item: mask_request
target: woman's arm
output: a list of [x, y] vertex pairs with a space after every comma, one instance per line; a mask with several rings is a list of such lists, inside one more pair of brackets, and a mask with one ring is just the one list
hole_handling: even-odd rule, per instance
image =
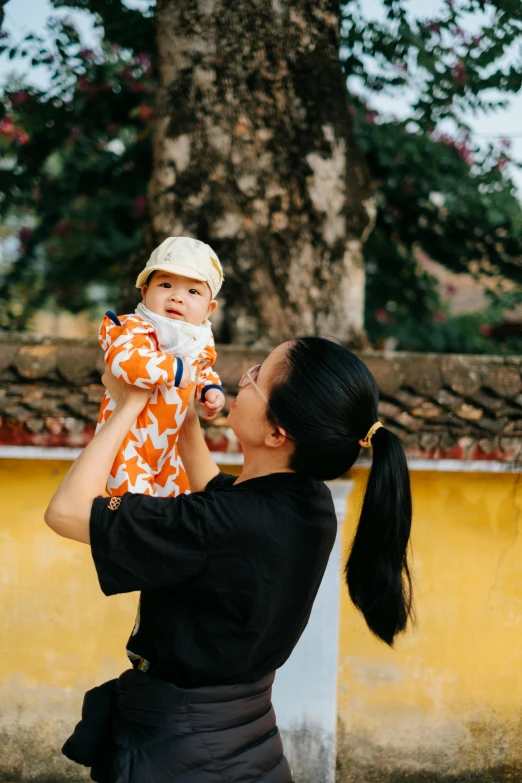
[[219, 473], [219, 469], [212, 457], [204, 438], [196, 411], [192, 402], [188, 406], [187, 413], [178, 438], [178, 450], [189, 481], [191, 492], [203, 491], [210, 480]]
[[109, 418], [75, 461], [53, 496], [45, 512], [44, 518], [47, 525], [59, 535], [84, 543], [90, 543], [89, 525], [92, 505], [95, 498], [104, 494], [107, 479], [118, 451], [130, 428], [145, 405], [150, 395], [150, 390], [143, 390], [117, 381], [107, 369], [102, 380], [118, 403]]

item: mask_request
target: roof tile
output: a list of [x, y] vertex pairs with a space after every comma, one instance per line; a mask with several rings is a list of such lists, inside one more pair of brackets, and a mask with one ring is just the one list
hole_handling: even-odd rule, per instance
[[[379, 414], [381, 421], [401, 438], [410, 456], [438, 459], [498, 459], [522, 462], [522, 357], [505, 357], [366, 352], [359, 354], [374, 375], [380, 389]], [[56, 446], [85, 445], [93, 435], [104, 388], [99, 381], [103, 369], [103, 354], [95, 340], [50, 339], [36, 336], [5, 333], [0, 336], [0, 443]], [[226, 412], [236, 392], [238, 379], [244, 370], [263, 361], [269, 350], [237, 346], [218, 346], [218, 367], [226, 393]], [[210, 448], [233, 452], [238, 450], [237, 440], [222, 415], [216, 422], [203, 422]]]

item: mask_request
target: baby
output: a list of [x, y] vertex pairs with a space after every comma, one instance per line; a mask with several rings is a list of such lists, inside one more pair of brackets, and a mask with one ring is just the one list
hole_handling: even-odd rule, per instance
[[[207, 244], [188, 237], [168, 237], [151, 255], [144, 269], [137, 278], [136, 287], [141, 288], [143, 300], [132, 314], [118, 317], [111, 313], [106, 314], [100, 328], [99, 341], [105, 353], [105, 361], [117, 378], [141, 388], [153, 389], [150, 399], [127, 435], [114, 462], [107, 484], [108, 495], [121, 496], [127, 491], [159, 496], [175, 496], [189, 492], [188, 481], [177, 451], [176, 444], [193, 388], [196, 383], [196, 397], [202, 403], [205, 418], [212, 418], [223, 408], [225, 399], [219, 378], [212, 368], [216, 355], [209, 317], [218, 305], [215, 298], [223, 283], [223, 272], [217, 256]], [[97, 429], [108, 419], [116, 403], [107, 391], [101, 403]]]

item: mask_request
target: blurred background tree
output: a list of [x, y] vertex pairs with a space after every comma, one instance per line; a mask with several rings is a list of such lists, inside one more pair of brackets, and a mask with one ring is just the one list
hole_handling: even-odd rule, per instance
[[[368, 20], [358, 2], [341, 5], [340, 54], [350, 94], [345, 108], [372, 179], [377, 207], [375, 225], [364, 247], [366, 278], [365, 327], [373, 345], [393, 338], [395, 347], [422, 350], [485, 351], [516, 350], [520, 343], [515, 336], [492, 340], [505, 309], [519, 304], [522, 272], [522, 210], [507, 169], [511, 156], [507, 140], [478, 145], [465, 122], [470, 113], [493, 112], [522, 87], [520, 0], [449, 0], [437, 19], [412, 19], [405, 0], [383, 0], [383, 21]], [[132, 299], [131, 269], [142, 262], [155, 238], [148, 210], [147, 191], [153, 168], [152, 143], [158, 82], [154, 8], [135, 10], [116, 0], [75, 0], [57, 5], [89, 11], [103, 32], [102, 45], [95, 51], [84, 46], [75, 27], [65, 19], [50, 21], [46, 35], [29, 37], [15, 45], [4, 39], [6, 52], [49, 68], [49, 89], [31, 87], [30, 77], [13, 77], [6, 87], [0, 124], [0, 177], [2, 236], [17, 234], [18, 241], [0, 276], [0, 326], [23, 329], [34, 309], [52, 301], [52, 306], [80, 312], [103, 296], [110, 304], [129, 307]], [[491, 306], [475, 316], [451, 317], [433, 280], [418, 261], [422, 252], [454, 272], [467, 272], [484, 281]], [[371, 107], [371, 94], [402, 95], [411, 95], [411, 113], [406, 121], [377, 114]], [[239, 336], [225, 326], [221, 335]]]

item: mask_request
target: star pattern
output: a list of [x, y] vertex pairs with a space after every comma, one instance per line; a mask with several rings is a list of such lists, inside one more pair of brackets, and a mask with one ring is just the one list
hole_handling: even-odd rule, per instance
[[155, 448], [149, 433], [147, 433], [147, 437], [143, 445], [135, 446], [135, 450], [145, 464], [149, 466], [151, 471], [155, 474], [158, 472], [158, 463], [165, 450], [165, 447]]

